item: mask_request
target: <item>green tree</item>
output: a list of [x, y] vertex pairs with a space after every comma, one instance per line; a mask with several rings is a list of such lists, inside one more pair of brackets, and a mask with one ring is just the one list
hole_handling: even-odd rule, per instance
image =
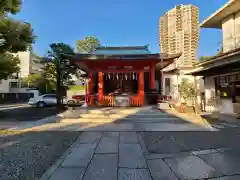
[[71, 78], [71, 75], [75, 75], [76, 74], [78, 69], [76, 65], [63, 56], [64, 55], [73, 55], [75, 54], [73, 48], [67, 44], [63, 43], [54, 43], [50, 45], [50, 50], [48, 53], [48, 58], [50, 62], [47, 63], [45, 69], [45, 76], [48, 78], [57, 80], [57, 67], [59, 64], [60, 73], [63, 84], [64, 83], [68, 82]]
[[206, 61], [212, 58], [214, 56], [200, 56], [199, 59], [200, 62], [205, 61]]
[[22, 1], [20, 0], [1, 0], [0, 3], [0, 15], [5, 15], [6, 13], [10, 13], [15, 14], [19, 12], [21, 8]]
[[19, 65], [18, 67], [19, 62], [19, 58], [18, 57], [14, 57], [12, 54], [8, 53], [0, 53], [0, 79], [7, 79], [9, 75], [10, 75], [19, 71]]
[[186, 80], [185, 78], [183, 79], [182, 80], [179, 86], [179, 92], [181, 97], [181, 99], [182, 97], [185, 102], [189, 99], [193, 99], [196, 95], [196, 90], [193, 83], [189, 82], [187, 78]]
[[55, 80], [54, 82], [48, 79], [46, 79], [42, 73], [35, 73], [37, 74], [32, 74], [27, 77], [22, 79], [22, 85], [23, 87], [36, 88], [42, 93], [49, 93], [54, 91], [55, 89], [56, 91], [56, 84]]
[[33, 31], [30, 24], [19, 21], [9, 17], [7, 13], [15, 14], [20, 11], [21, 6], [22, 2], [21, 0], [1, 0], [0, 3], [0, 58], [0, 64], [1, 64], [0, 68], [0, 72], [2, 72], [0, 75], [0, 79], [2, 79], [6, 78], [10, 75], [19, 71], [19, 67], [18, 66], [19, 62], [20, 62], [18, 57], [16, 56], [10, 55], [16, 53], [20, 51], [26, 51], [26, 50], [31, 48], [31, 46], [34, 41], [35, 37], [33, 33]]
[[216, 56], [218, 56], [222, 54], [223, 52], [223, 47], [222, 45], [220, 49], [218, 49], [218, 51], [215, 56], [200, 56], [199, 59], [200, 62], [209, 60], [215, 57]]
[[48, 57], [51, 62], [49, 62], [46, 66], [45, 73], [44, 77], [49, 78], [56, 80], [57, 103], [57, 108], [61, 108], [61, 99], [62, 95], [61, 93], [64, 87], [64, 83], [71, 79], [71, 78], [70, 74], [74, 74], [78, 71], [76, 65], [67, 59], [64, 55], [73, 55], [75, 54], [73, 48], [72, 49], [69, 45], [62, 43], [54, 43], [50, 45], [50, 50], [48, 53]]
[[82, 40], [78, 40], [76, 44], [76, 48], [79, 53], [91, 53], [98, 47], [100, 47], [100, 42], [98, 38], [93, 36], [88, 36], [86, 37]]
[[24, 51], [31, 47], [31, 46], [34, 41], [35, 37], [31, 28], [31, 25], [27, 23], [15, 20], [11, 18], [5, 17], [7, 18], [2, 18], [0, 22], [0, 34], [2, 34], [2, 37], [1, 37], [4, 41], [2, 46], [0, 46], [0, 53], [8, 52], [15, 53], [19, 52], [20, 51]]

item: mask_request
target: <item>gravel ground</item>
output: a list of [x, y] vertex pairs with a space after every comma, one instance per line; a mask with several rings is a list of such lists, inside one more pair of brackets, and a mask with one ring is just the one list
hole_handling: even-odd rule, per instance
[[35, 180], [39, 179], [44, 172], [62, 155], [79, 136], [82, 132], [59, 132], [49, 131], [47, 132], [28, 132], [21, 134], [3, 137], [0, 138], [0, 180]]

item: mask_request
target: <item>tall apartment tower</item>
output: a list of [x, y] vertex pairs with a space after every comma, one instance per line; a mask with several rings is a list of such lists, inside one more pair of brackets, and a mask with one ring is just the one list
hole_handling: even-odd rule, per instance
[[199, 40], [200, 31], [199, 24], [199, 12], [197, 7], [193, 5], [179, 5], [166, 13], [160, 18], [159, 25], [160, 51], [163, 53], [177, 53], [182, 52], [182, 56], [177, 60], [176, 65], [178, 67], [189, 67], [193, 66], [196, 62], [197, 51]]

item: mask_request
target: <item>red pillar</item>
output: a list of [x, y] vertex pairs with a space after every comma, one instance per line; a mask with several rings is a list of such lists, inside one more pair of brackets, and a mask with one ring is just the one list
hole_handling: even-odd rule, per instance
[[150, 69], [150, 74], [149, 72], [150, 76], [150, 89], [155, 89], [155, 66], [151, 66]]
[[139, 93], [138, 94], [140, 98], [140, 105], [143, 105], [144, 103], [144, 72], [139, 72], [139, 79], [138, 83], [139, 81], [138, 87]]
[[103, 99], [103, 72], [98, 72], [98, 101], [101, 105], [101, 103]]
[[93, 91], [94, 81], [93, 77], [93, 73], [94, 72], [90, 71], [88, 73], [88, 105], [92, 106], [93, 104], [94, 106]]

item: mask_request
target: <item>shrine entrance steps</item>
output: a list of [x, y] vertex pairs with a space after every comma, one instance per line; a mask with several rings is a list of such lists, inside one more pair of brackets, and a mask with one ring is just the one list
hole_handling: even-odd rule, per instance
[[[159, 111], [159, 110], [150, 106], [144, 106], [146, 107], [128, 108], [87, 108], [85, 109], [81, 108], [73, 110], [70, 110], [64, 113], [62, 118], [57, 123], [61, 123], [61, 127], [65, 126], [71, 130], [84, 131], [183, 131], [192, 130], [203, 131], [207, 129], [198, 126], [178, 117], [171, 115], [166, 112]], [[61, 128], [63, 130], [65, 129]]]

